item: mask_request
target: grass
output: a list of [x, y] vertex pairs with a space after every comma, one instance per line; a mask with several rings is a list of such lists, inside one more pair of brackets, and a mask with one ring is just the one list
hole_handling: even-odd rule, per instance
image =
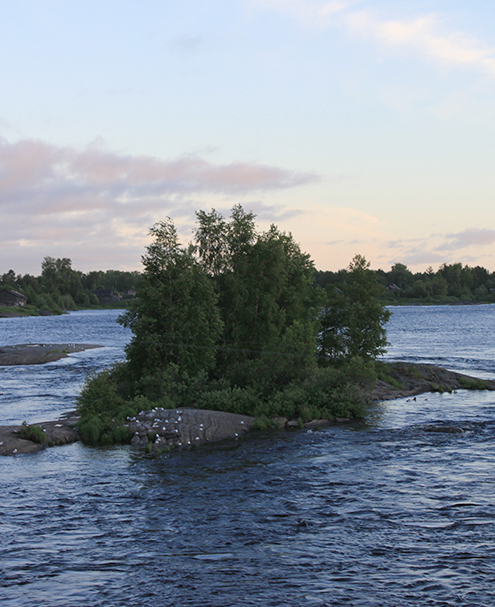
[[19, 432], [20, 438], [34, 442], [40, 444], [44, 444], [46, 441], [46, 435], [44, 431], [40, 426], [36, 425], [28, 425], [26, 421], [24, 421]]
[[375, 368], [376, 374], [378, 379], [387, 383], [397, 390], [404, 390], [406, 387], [400, 382], [391, 376], [390, 372], [390, 367], [388, 364], [381, 361], [375, 361]]
[[487, 390], [488, 388], [486, 380], [478, 379], [460, 378], [460, 383], [463, 388], [469, 390]]
[[0, 306], [0, 315], [29, 316], [39, 316], [39, 309], [32, 305], [27, 305], [25, 306]]

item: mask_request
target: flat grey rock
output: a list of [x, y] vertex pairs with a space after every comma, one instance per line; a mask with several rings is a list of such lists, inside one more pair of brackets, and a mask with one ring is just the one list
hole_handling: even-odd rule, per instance
[[6, 346], [0, 347], [0, 366], [23, 365], [41, 364], [58, 360], [66, 357], [72, 353], [84, 351], [84, 350], [98, 348], [103, 346], [90, 344], [20, 344], [22, 345]]

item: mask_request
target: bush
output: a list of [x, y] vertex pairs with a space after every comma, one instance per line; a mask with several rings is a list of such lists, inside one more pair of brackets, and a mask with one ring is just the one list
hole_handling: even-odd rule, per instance
[[121, 374], [122, 370], [119, 366], [89, 376], [77, 400], [77, 409], [81, 417], [77, 427], [83, 441], [93, 445], [108, 445], [116, 443], [129, 443], [132, 436], [130, 430], [124, 426], [126, 418], [134, 415], [144, 409], [151, 408], [151, 401], [142, 396], [133, 398], [128, 400], [120, 393], [114, 376]]
[[488, 388], [486, 380], [478, 379], [460, 378], [460, 383], [462, 388], [470, 390], [487, 390]]
[[20, 438], [34, 442], [40, 444], [44, 444], [46, 441], [46, 434], [40, 426], [36, 425], [28, 425], [26, 421], [24, 421], [19, 432]]

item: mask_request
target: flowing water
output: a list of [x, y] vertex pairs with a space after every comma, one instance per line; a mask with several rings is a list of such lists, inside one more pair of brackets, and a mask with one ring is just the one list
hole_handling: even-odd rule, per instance
[[[149, 459], [125, 447], [98, 450], [78, 444], [0, 461], [0, 604], [8, 606], [199, 606], [204, 607], [348, 605], [357, 606], [487, 606], [495, 603], [495, 393], [460, 391], [456, 394], [430, 394], [373, 405], [365, 423], [330, 427], [321, 430], [253, 434], [243, 440]], [[128, 335], [115, 321], [115, 312], [82, 312], [52, 319], [12, 319], [0, 324], [0, 344], [35, 342], [103, 343], [106, 348], [84, 352], [42, 367], [0, 368], [0, 423], [48, 418], [70, 407], [86, 372], [121, 358]], [[390, 349], [387, 358], [436, 363], [483, 377], [493, 377], [495, 306], [396, 308], [389, 326]], [[438, 428], [445, 421], [458, 432], [429, 432], [429, 423]]]

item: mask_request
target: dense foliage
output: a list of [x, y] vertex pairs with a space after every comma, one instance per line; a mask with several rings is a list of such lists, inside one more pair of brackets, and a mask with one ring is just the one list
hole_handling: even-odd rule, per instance
[[[424, 272], [413, 273], [403, 263], [395, 263], [387, 273], [382, 270], [375, 271], [377, 281], [386, 289], [380, 297], [381, 301], [390, 304], [413, 303], [455, 303], [461, 301], [495, 303], [495, 272], [491, 273], [481, 266], [471, 267], [458, 263], [441, 265], [436, 272], [430, 267]], [[339, 287], [346, 279], [349, 270], [341, 270], [337, 272], [325, 271], [316, 272], [315, 277], [316, 283], [323, 288], [327, 288], [331, 285]]]
[[387, 343], [386, 339], [385, 324], [391, 316], [390, 312], [384, 308], [379, 299], [385, 292], [384, 287], [378, 283], [376, 274], [370, 270], [370, 265], [361, 255], [356, 255], [350, 264], [344, 280], [340, 284], [340, 289], [332, 285], [327, 285], [327, 299], [321, 318], [321, 327], [318, 340], [321, 355], [333, 362], [349, 360], [360, 355], [364, 360], [373, 359], [385, 352]]
[[[376, 380], [373, 361], [386, 345], [383, 326], [389, 316], [375, 298], [378, 292], [375, 277], [364, 258], [358, 256], [351, 262], [348, 285], [337, 303], [331, 289], [326, 291], [315, 285], [313, 263], [289, 234], [281, 232], [274, 226], [264, 233], [257, 232], [254, 215], [236, 205], [228, 221], [216, 212], [198, 212], [194, 243], [185, 247], [180, 244], [172, 220], [157, 223], [150, 231], [154, 239], [143, 258], [143, 272], [136, 299], [119, 321], [133, 330], [133, 337], [127, 348], [125, 363], [89, 379], [77, 403], [82, 418], [79, 428], [86, 441], [97, 444], [126, 440], [124, 417], [155, 406], [166, 407], [190, 406], [249, 414], [261, 419], [283, 417], [307, 421], [312, 418], [356, 417], [364, 414], [364, 398]], [[344, 335], [338, 355], [329, 346], [332, 329], [331, 312], [336, 306], [340, 308], [337, 335]]]
[[104, 271], [92, 271], [86, 274], [73, 269], [71, 260], [67, 258], [57, 259], [50, 257], [44, 257], [41, 266], [41, 275], [37, 277], [28, 274], [24, 275], [16, 275], [12, 269], [0, 277], [0, 290], [11, 290], [16, 291], [26, 296], [28, 301], [27, 311], [34, 314], [42, 311], [56, 314], [68, 310], [74, 310], [78, 308], [90, 308], [100, 304], [95, 292], [99, 290], [111, 290], [118, 297], [136, 288], [140, 278], [140, 272], [128, 272], [112, 270]]

